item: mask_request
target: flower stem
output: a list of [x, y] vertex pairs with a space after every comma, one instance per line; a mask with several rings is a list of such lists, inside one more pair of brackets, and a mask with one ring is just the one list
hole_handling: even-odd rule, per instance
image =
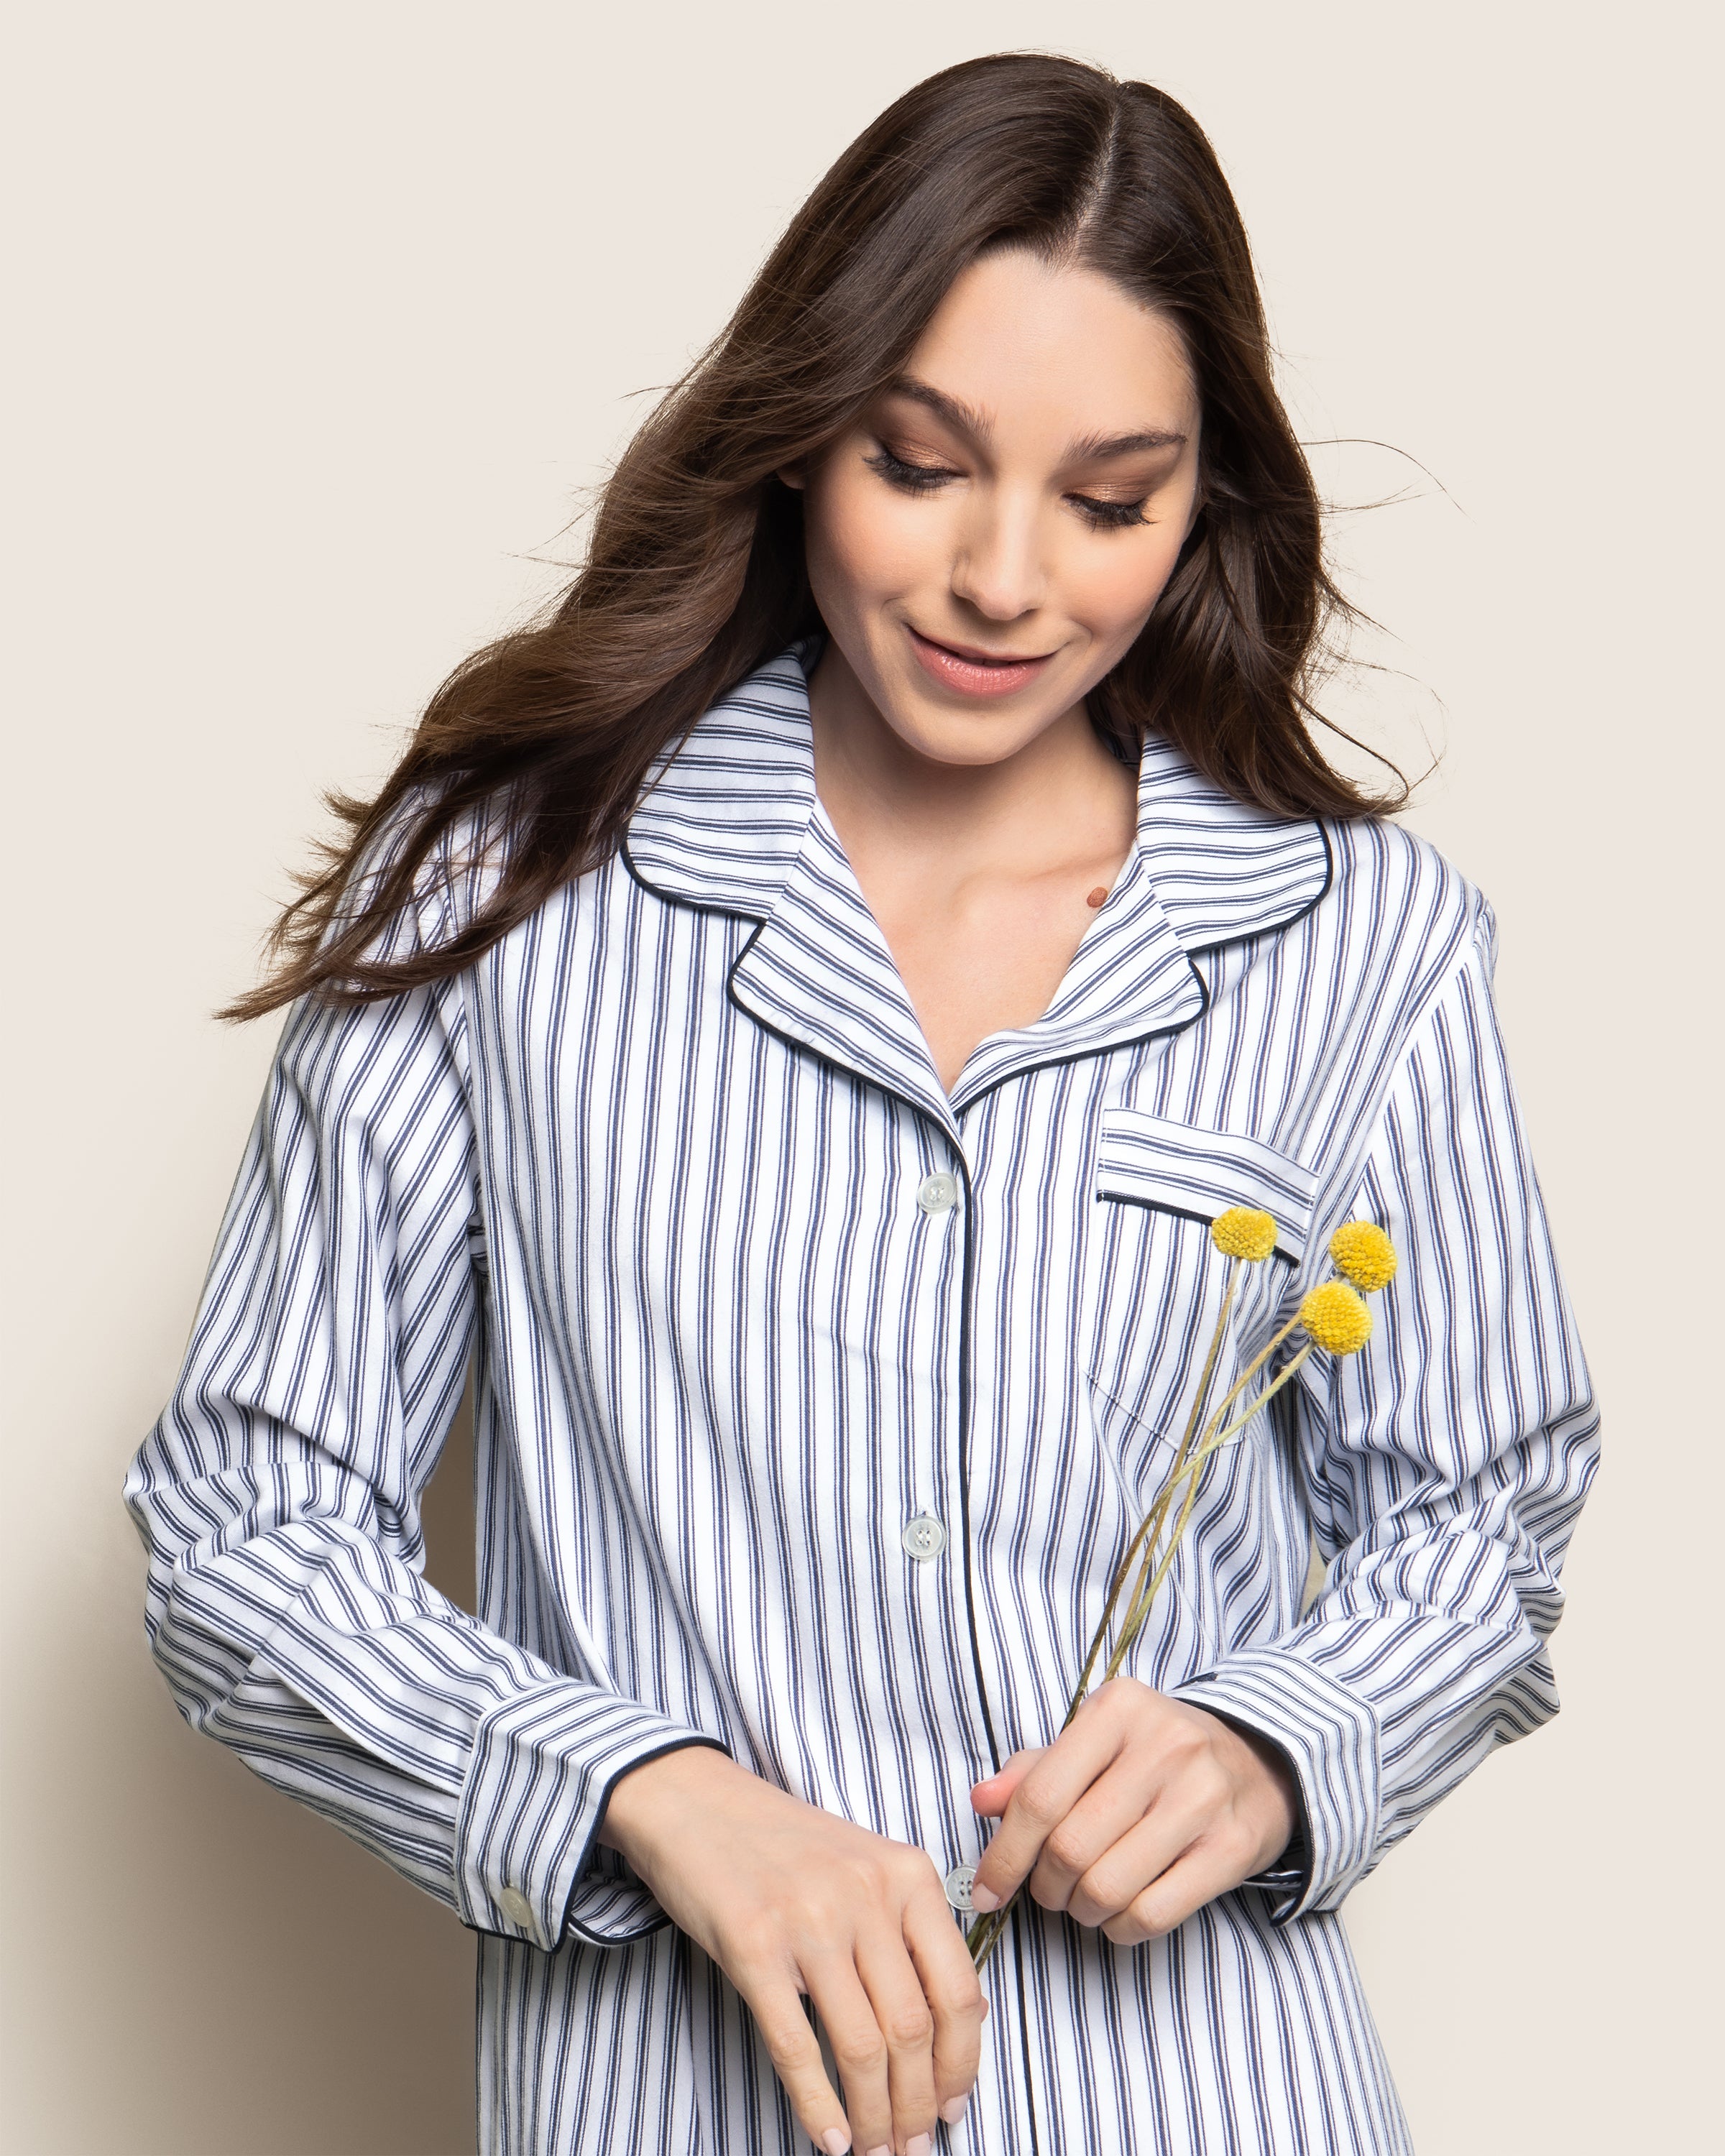
[[1113, 1614], [1137, 1555], [1147, 1536], [1159, 1532], [1176, 1481], [1198, 1430], [1204, 1404], [1225, 1335], [1226, 1326], [1240, 1276], [1240, 1260], [1231, 1264], [1224, 1296], [1189, 1417], [1173, 1466], [1155, 1502], [1130, 1542], [1116, 1569], [1101, 1615], [1061, 1727], [1068, 1727], [1086, 1694], [1090, 1676], [1106, 1640]]
[[1170, 1477], [1170, 1485], [1183, 1476], [1188, 1480], [1188, 1488], [1169, 1545], [1147, 1584], [1142, 1584], [1130, 1604], [1119, 1641], [1106, 1667], [1105, 1682], [1113, 1678], [1144, 1623], [1153, 1599], [1173, 1562], [1198, 1494], [1200, 1471], [1211, 1455], [1249, 1424], [1281, 1388], [1287, 1383], [1313, 1351], [1309, 1342], [1255, 1400], [1247, 1412], [1230, 1425], [1207, 1437], [1184, 1466]]
[[979, 1916], [968, 1935], [967, 1941], [975, 1968], [979, 1971], [985, 1964], [1004, 1930], [1006, 1917], [1015, 1896], [994, 1912]]
[[[1141, 1551], [1137, 1584], [1130, 1598], [1121, 1636], [1106, 1665], [1104, 1682], [1113, 1679], [1147, 1616], [1148, 1610], [1174, 1559], [1196, 1501], [1201, 1469], [1219, 1447], [1240, 1433], [1291, 1378], [1312, 1352], [1309, 1342], [1233, 1424], [1223, 1426], [1226, 1414], [1251, 1380], [1299, 1326], [1298, 1313], [1277, 1332], [1241, 1373], [1199, 1430], [1203, 1406], [1221, 1348], [1241, 1269], [1241, 1260], [1233, 1263], [1192, 1408], [1173, 1464], [1152, 1505], [1116, 1568], [1105, 1605], [1060, 1728], [1069, 1727], [1087, 1693], [1090, 1679], [1122, 1590]], [[966, 1936], [974, 1967], [981, 1970], [1002, 1935], [1022, 1884], [997, 1910], [979, 1915]], [[1155, 1553], [1181, 1481], [1188, 1484], [1173, 1532], [1158, 1561]]]
[[[1236, 1385], [1207, 1423], [1203, 1440], [1189, 1457], [1177, 1460], [1156, 1502], [1155, 1517], [1158, 1522], [1165, 1519], [1178, 1482], [1187, 1479], [1188, 1488], [1170, 1545], [1152, 1574], [1155, 1543], [1146, 1552], [1121, 1637], [1105, 1672], [1105, 1681], [1112, 1679], [1142, 1625], [1150, 1604], [1168, 1570], [1196, 1500], [1198, 1472], [1219, 1447], [1244, 1429], [1312, 1352], [1308, 1345], [1234, 1424], [1218, 1430], [1217, 1424], [1230, 1400], [1237, 1399], [1240, 1388]], [[1251, 1367], [1259, 1368], [1265, 1358], [1260, 1355]], [[1286, 1337], [1288, 1327], [1277, 1337]]]

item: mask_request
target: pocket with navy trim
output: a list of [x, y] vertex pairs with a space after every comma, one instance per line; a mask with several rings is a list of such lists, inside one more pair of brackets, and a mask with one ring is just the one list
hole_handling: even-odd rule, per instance
[[1191, 1125], [1121, 1106], [1104, 1111], [1096, 1154], [1094, 1192], [1098, 1261], [1087, 1365], [1099, 1432], [1133, 1496], [1147, 1502], [1190, 1409], [1226, 1285], [1230, 1264], [1210, 1241], [1209, 1224], [1233, 1206], [1267, 1211], [1277, 1224], [1273, 1257], [1244, 1269], [1211, 1394], [1214, 1400], [1268, 1335], [1306, 1253], [1317, 1186], [1312, 1173], [1283, 1152], [1248, 1136]]

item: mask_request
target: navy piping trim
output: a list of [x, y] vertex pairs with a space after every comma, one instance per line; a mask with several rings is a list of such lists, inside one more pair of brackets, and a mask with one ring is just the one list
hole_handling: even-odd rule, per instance
[[954, 1147], [965, 1195], [962, 1226], [964, 1236], [960, 1289], [958, 1442], [958, 1474], [967, 1623], [993, 1769], [997, 1774], [1004, 1764], [999, 1739], [988, 1701], [986, 1676], [980, 1655], [973, 1563], [969, 1481], [971, 1427], [973, 1402], [972, 1363], [973, 1350], [973, 1319], [974, 1251], [971, 1223], [974, 1214], [974, 1196], [968, 1167], [961, 1149]]
[[1045, 1070], [1059, 1068], [1178, 1034], [1207, 1014], [1213, 1001], [1210, 986], [1189, 952], [1188, 963], [1200, 989], [1200, 1004], [1190, 1015], [1167, 1026], [1154, 1028], [1140, 1034], [1123, 1036], [1092, 1047], [1077, 1050], [1011, 1070], [965, 1098], [962, 1108], [955, 1108], [955, 1114], [965, 1113], [1003, 1086]]
[[1281, 932], [1307, 916], [1327, 897], [1333, 886], [1336, 870], [1335, 852], [1326, 822], [1320, 817], [1308, 819], [1317, 829], [1325, 852], [1326, 868], [1322, 883], [1309, 901], [1288, 915], [1244, 934], [1221, 937], [1194, 949], [1193, 956], [1204, 955], [1237, 942], [1247, 941], [1271, 932]]
[[[1096, 1202], [1135, 1206], [1142, 1209], [1158, 1211], [1209, 1228], [1216, 1217], [1146, 1198], [1100, 1190], [1096, 1193]], [[1270, 1254], [1272, 1258], [1279, 1259], [1296, 1269], [1302, 1260], [1283, 1248], [1279, 1241]]]
[[1032, 2156], [1040, 2156], [1040, 2143], [1037, 2130], [1034, 2084], [1031, 2078], [1032, 2047], [1027, 2012], [1024, 1945], [1024, 1904], [1019, 1901], [1014, 1902], [1010, 1916], [1016, 1974], [1022, 2054], [1024, 2063], [1026, 2112], [1029, 2124]]

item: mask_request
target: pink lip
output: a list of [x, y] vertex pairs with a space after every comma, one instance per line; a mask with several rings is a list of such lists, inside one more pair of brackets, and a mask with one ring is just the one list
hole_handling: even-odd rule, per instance
[[941, 685], [972, 697], [996, 697], [1008, 695], [1026, 685], [1046, 665], [1053, 653], [1025, 658], [989, 659], [984, 653], [967, 652], [933, 641], [911, 629], [909, 633], [915, 654], [925, 670]]

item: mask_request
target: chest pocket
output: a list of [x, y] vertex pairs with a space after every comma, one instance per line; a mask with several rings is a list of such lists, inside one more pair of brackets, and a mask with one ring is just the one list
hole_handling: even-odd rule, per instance
[[1244, 1268], [1210, 1396], [1214, 1401], [1268, 1335], [1291, 1296], [1311, 1228], [1317, 1178], [1288, 1156], [1250, 1137], [1192, 1126], [1126, 1106], [1103, 1114], [1095, 1173], [1096, 1265], [1088, 1368], [1098, 1435], [1133, 1497], [1147, 1498], [1179, 1437], [1193, 1400], [1227, 1281], [1230, 1265], [1210, 1241], [1209, 1225], [1224, 1209], [1242, 1206], [1268, 1213], [1276, 1223], [1276, 1248], [1270, 1260]]

